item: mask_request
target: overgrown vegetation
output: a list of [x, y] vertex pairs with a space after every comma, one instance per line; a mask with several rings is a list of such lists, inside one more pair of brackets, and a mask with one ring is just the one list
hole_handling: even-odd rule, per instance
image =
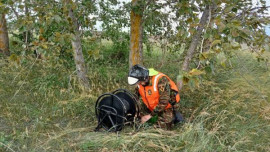
[[[0, 144], [0, 151], [158, 151], [270, 151], [270, 105], [269, 38], [264, 29], [270, 23], [269, 16], [269, 5], [266, 0], [255, 1], [251, 0], [230, 1], [226, 0], [167, 1], [135, 0], [130, 1], [108, 0], [62, 0], [58, 1], [52, 0], [41, 1], [33, 0], [2, 0], [0, 4]], [[125, 127], [122, 131], [117, 133], [101, 132], [93, 132], [97, 124], [94, 106], [99, 95], [121, 88], [132, 90], [135, 88], [127, 85], [127, 76], [129, 66], [143, 62], [146, 67], [153, 67], [169, 76], [176, 82], [181, 92], [180, 110], [186, 118], [186, 123], [176, 126], [171, 132], [155, 128], [148, 124], [137, 124]]]
[[[118, 58], [116, 63], [112, 58], [119, 50], [113, 48], [109, 42], [103, 42], [97, 48], [104, 50], [96, 60], [87, 60], [88, 68], [88, 75], [91, 81], [91, 89], [88, 93], [82, 92], [77, 78], [73, 68], [59, 63], [52, 65], [48, 60], [31, 58], [27, 56], [21, 57], [19, 63], [10, 59], [1, 60], [0, 67], [0, 100], [1, 104], [0, 119], [0, 144], [1, 151], [88, 151], [269, 151], [270, 147], [270, 111], [269, 94], [270, 73], [265, 62], [257, 62], [255, 56], [246, 52], [234, 52], [234, 56], [231, 60], [232, 67], [215, 66], [215, 75], [202, 75], [200, 87], [185, 87], [181, 94], [181, 106], [179, 110], [183, 113], [186, 119], [186, 124], [177, 126], [171, 131], [156, 129], [151, 126], [141, 126], [137, 129], [132, 126], [126, 126], [123, 131], [118, 133], [94, 132], [97, 122], [94, 111], [94, 105], [97, 98], [100, 94], [120, 88], [134, 89], [126, 84], [128, 66], [126, 58]], [[175, 78], [178, 73], [169, 55], [166, 56], [167, 64], [161, 65], [159, 60], [162, 54], [156, 51], [150, 56], [145, 55], [146, 66], [152, 66]]]

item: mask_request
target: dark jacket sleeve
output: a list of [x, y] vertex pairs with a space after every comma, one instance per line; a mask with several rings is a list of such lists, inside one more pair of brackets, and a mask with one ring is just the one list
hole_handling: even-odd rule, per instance
[[138, 100], [140, 96], [139, 92], [139, 89], [140, 88], [136, 87], [134, 93], [136, 96], [137, 98], [138, 96]]

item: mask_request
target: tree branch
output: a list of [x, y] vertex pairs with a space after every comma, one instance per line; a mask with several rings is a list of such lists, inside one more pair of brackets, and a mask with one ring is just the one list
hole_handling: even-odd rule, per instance
[[[203, 30], [204, 30], [207, 23], [207, 19], [209, 18], [209, 13], [214, 6], [207, 5], [204, 10], [202, 16], [200, 20], [199, 25], [196, 30], [197, 32], [192, 36], [192, 40], [189, 48], [185, 57], [182, 68], [182, 71], [186, 71], [186, 73], [189, 69], [189, 67], [191, 60], [193, 57], [196, 51], [199, 41], [200, 41]], [[177, 82], [177, 87], [178, 85], [179, 90], [181, 90], [183, 86], [183, 81], [181, 80]]]
[[200, 19], [199, 25], [196, 30], [197, 32], [193, 35], [192, 40], [192, 41], [189, 48], [183, 64], [182, 69], [184, 71], [188, 71], [189, 69], [189, 64], [195, 52], [199, 41], [202, 34], [202, 32], [204, 29], [207, 23], [207, 20], [209, 16], [209, 11], [210, 7], [211, 6], [207, 5], [202, 15], [201, 20]]
[[270, 8], [270, 6], [264, 6], [262, 7], [256, 7], [249, 10], [247, 11], [252, 11], [258, 9], [265, 9]]
[[18, 19], [19, 18], [19, 14], [18, 13], [12, 5], [10, 6], [12, 10], [17, 18]]

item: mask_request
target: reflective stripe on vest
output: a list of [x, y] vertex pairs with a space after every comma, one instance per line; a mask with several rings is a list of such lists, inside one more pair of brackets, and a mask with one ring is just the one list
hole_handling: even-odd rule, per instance
[[159, 73], [159, 74], [155, 76], [154, 83], [154, 91], [157, 91], [157, 86], [158, 82], [157, 81], [159, 77], [160, 76], [165, 74]]

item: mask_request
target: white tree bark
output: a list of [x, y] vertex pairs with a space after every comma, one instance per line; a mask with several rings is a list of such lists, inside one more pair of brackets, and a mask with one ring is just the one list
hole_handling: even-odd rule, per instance
[[72, 9], [70, 9], [69, 12], [69, 17], [71, 18], [73, 29], [72, 44], [72, 48], [73, 48], [75, 64], [76, 64], [77, 75], [80, 80], [80, 82], [85, 89], [89, 89], [90, 88], [88, 76], [87, 78], [87, 70], [84, 59], [82, 51], [81, 41], [79, 28], [76, 17], [75, 16]]
[[[191, 60], [193, 57], [196, 51], [198, 45], [201, 38], [202, 33], [205, 28], [206, 24], [207, 24], [207, 20], [209, 17], [209, 11], [210, 7], [211, 6], [207, 5], [204, 11], [200, 20], [199, 25], [196, 30], [196, 33], [193, 35], [191, 43], [184, 60], [182, 68], [182, 71], [186, 71], [186, 73], [189, 69], [189, 67]], [[183, 86], [183, 82], [181, 79], [180, 82], [177, 83], [178, 85], [179, 90], [181, 90]]]

